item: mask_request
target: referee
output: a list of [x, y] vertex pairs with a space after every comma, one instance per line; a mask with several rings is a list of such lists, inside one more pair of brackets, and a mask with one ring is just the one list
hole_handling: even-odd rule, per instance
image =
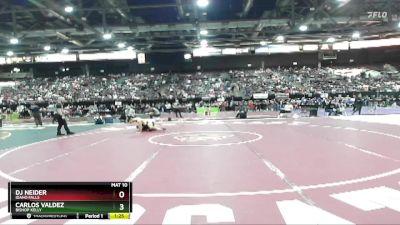
[[35, 120], [36, 127], [41, 126], [42, 126], [42, 122], [40, 109], [38, 105], [35, 104], [31, 106], [31, 111], [33, 118], [34, 116], [34, 122]]
[[71, 132], [69, 128], [65, 119], [65, 115], [63, 111], [64, 111], [61, 103], [58, 103], [56, 106], [56, 111], [54, 115], [53, 121], [57, 121], [58, 123], [57, 132], [57, 136], [60, 136], [65, 135], [61, 133], [61, 129], [64, 125], [65, 132], [66, 130], [67, 135], [71, 135], [75, 133]]

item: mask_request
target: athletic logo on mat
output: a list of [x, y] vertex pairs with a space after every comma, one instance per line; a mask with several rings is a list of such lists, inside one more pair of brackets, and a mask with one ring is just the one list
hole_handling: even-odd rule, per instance
[[174, 139], [178, 140], [181, 142], [190, 142], [190, 143], [202, 141], [219, 141], [223, 140], [227, 138], [233, 137], [233, 135], [224, 134], [214, 133], [200, 133], [198, 134], [183, 134], [178, 136], [174, 136]]

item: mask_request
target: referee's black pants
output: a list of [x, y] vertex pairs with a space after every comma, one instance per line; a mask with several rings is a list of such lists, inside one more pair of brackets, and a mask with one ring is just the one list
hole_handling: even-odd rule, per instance
[[180, 109], [175, 109], [176, 118], [178, 118], [178, 114], [179, 114], [179, 117], [182, 118], [183, 118], [181, 114], [181, 113]]
[[66, 130], [67, 134], [71, 134], [72, 133], [69, 128], [65, 119], [62, 118], [62, 117], [58, 115], [57, 118], [58, 125], [57, 130], [57, 135], [61, 135], [61, 129], [64, 125], [65, 132]]

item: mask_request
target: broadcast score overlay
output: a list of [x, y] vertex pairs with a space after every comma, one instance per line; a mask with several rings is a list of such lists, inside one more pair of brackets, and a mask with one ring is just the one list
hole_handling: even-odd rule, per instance
[[132, 184], [129, 182], [8, 182], [8, 209], [12, 219], [129, 219], [132, 208]]

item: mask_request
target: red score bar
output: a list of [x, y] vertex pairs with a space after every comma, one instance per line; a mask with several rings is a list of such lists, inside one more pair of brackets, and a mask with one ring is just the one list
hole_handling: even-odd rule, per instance
[[10, 182], [9, 188], [11, 201], [130, 201], [131, 185], [127, 182], [111, 182], [107, 183], [93, 182], [86, 182], [82, 183], [76, 182], [51, 182], [47, 183], [43, 182]]

